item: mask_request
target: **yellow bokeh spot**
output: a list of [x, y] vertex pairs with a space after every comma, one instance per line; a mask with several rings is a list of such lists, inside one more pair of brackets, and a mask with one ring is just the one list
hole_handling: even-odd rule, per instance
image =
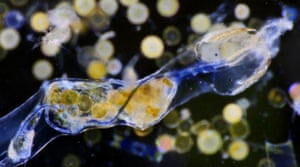
[[149, 12], [150, 13], [148, 8], [145, 4], [141, 3], [136, 3], [132, 5], [128, 8], [127, 13], [127, 17], [129, 21], [133, 24], [142, 24], [146, 22], [149, 16]]
[[171, 17], [175, 15], [178, 11], [179, 9], [179, 5], [180, 5], [178, 0], [158, 0], [156, 6], [157, 9], [159, 14], [164, 17]]
[[237, 4], [234, 10], [234, 14], [237, 19], [241, 20], [245, 20], [249, 18], [250, 14], [250, 9], [248, 5], [243, 3], [238, 3], [240, 4]]
[[223, 112], [223, 117], [226, 122], [231, 123], [236, 123], [240, 121], [241, 121], [243, 115], [243, 111], [241, 107], [238, 105], [233, 103], [229, 103], [231, 104], [228, 104], [224, 107]]
[[105, 40], [99, 39], [101, 40], [98, 40], [94, 47], [95, 49], [95, 56], [98, 58], [103, 61], [107, 61], [113, 56], [114, 52], [115, 52], [113, 43], [109, 40]]
[[199, 33], [205, 33], [211, 26], [211, 21], [208, 15], [203, 13], [199, 13], [199, 14], [194, 15], [191, 20], [191, 27], [194, 32]]
[[90, 78], [95, 79], [99, 79], [103, 78], [106, 74], [107, 72], [105, 64], [101, 61], [94, 60], [93, 62], [92, 60], [88, 66], [87, 73]]
[[249, 148], [248, 144], [244, 141], [240, 140], [235, 140], [237, 141], [233, 141], [229, 146], [228, 149], [228, 153], [231, 158], [237, 161], [243, 160], [248, 156], [249, 152]]
[[37, 12], [33, 14], [30, 18], [30, 24], [33, 30], [37, 32], [44, 32], [49, 28], [49, 24], [50, 24], [48, 19], [48, 15], [46, 13], [42, 12]]
[[42, 60], [38, 60], [35, 62], [34, 63], [32, 67], [32, 73], [34, 77], [38, 80], [44, 80], [48, 79], [52, 76], [54, 69], [53, 65], [47, 60], [41, 59]]
[[141, 48], [141, 51], [145, 57], [155, 59], [153, 58], [157, 58], [161, 56], [164, 50], [164, 46], [163, 42], [160, 37], [159, 37], [155, 35], [150, 35], [148, 36], [147, 36], [142, 40], [140, 48]]
[[96, 5], [96, 1], [94, 0], [74, 0], [73, 5], [75, 10], [78, 14], [79, 15], [84, 17], [87, 16], [95, 9]]
[[223, 142], [221, 136], [219, 132], [215, 130], [208, 129], [200, 132], [197, 139], [197, 145], [199, 150], [203, 153], [207, 155], [211, 155], [214, 154], [220, 150], [223, 144]]

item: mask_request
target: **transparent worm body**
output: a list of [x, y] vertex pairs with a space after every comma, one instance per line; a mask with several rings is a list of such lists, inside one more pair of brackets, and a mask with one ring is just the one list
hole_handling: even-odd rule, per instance
[[91, 128], [108, 128], [119, 125], [123, 125], [141, 129], [145, 129], [158, 123], [171, 110], [195, 97], [208, 92], [229, 96], [235, 95], [245, 90], [259, 79], [266, 71], [273, 55], [278, 49], [278, 39], [286, 31], [292, 29], [292, 23], [285, 19], [274, 19], [266, 23], [259, 31], [246, 28], [231, 28], [209, 33], [193, 46], [187, 49], [156, 72], [134, 83], [130, 83], [120, 80], [112, 79], [98, 80], [76, 79], [56, 79], [43, 83], [39, 91], [19, 107], [0, 119], [0, 132], [3, 136], [0, 140], [0, 166], [15, 166], [26, 162], [35, 155], [52, 140], [61, 135], [75, 135]]

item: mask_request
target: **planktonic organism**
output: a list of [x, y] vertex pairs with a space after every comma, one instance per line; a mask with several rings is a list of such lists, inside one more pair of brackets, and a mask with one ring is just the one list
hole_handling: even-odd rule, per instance
[[210, 32], [192, 47], [188, 47], [179, 55], [157, 71], [150, 75], [135, 82], [129, 82], [113, 79], [94, 80], [78, 79], [56, 79], [44, 82], [39, 91], [20, 106], [7, 115], [0, 119], [0, 133], [5, 135], [0, 140], [0, 166], [15, 166], [26, 162], [35, 155], [52, 140], [61, 135], [75, 135], [91, 128], [108, 128], [119, 125], [123, 125], [145, 130], [157, 123], [176, 107], [199, 95], [210, 92], [227, 96], [233, 96], [243, 91], [253, 84], [265, 73], [272, 58], [278, 51], [278, 43], [279, 37], [293, 26], [292, 22], [286, 19], [274, 19], [269, 21], [258, 31], [247, 28], [231, 28]]

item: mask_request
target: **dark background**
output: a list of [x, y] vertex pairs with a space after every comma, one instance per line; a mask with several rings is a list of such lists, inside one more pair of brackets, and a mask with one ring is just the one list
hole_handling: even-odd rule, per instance
[[[289, 85], [296, 81], [300, 81], [300, 37], [299, 20], [297, 20], [292, 31], [285, 34], [282, 38], [281, 46], [279, 54], [272, 62], [270, 69], [274, 77], [267, 82], [266, 77], [243, 93], [235, 97], [221, 97], [217, 95], [207, 94], [192, 100], [183, 106], [191, 108], [193, 120], [210, 119], [215, 115], [220, 114], [223, 106], [242, 97], [247, 97], [253, 103], [247, 112], [251, 128], [251, 135], [245, 140], [251, 143], [251, 152], [247, 160], [236, 162], [229, 159], [223, 160], [219, 154], [212, 156], [206, 156], [198, 152], [195, 144], [189, 153], [183, 154], [172, 152], [165, 155], [162, 163], [155, 163], [131, 154], [111, 147], [107, 144], [116, 131], [125, 131], [125, 127], [119, 127], [101, 130], [102, 140], [92, 147], [87, 146], [82, 134], [75, 136], [61, 137], [52, 142], [34, 158], [28, 162], [25, 166], [60, 166], [64, 157], [68, 154], [75, 154], [80, 158], [81, 166], [145, 166], [185, 166], [214, 167], [223, 166], [238, 167], [242, 166], [249, 167], [256, 166], [259, 159], [265, 156], [264, 145], [265, 140], [276, 143], [284, 142], [289, 138], [293, 139], [297, 159], [300, 160], [300, 121], [298, 116], [293, 117], [293, 110], [287, 105], [283, 108], [277, 109], [272, 107], [267, 100], [267, 93], [271, 88], [278, 87], [287, 92]], [[139, 53], [139, 43], [146, 34], [156, 34], [161, 36], [163, 28], [170, 24], [178, 27], [182, 34], [182, 43], [173, 47], [166, 48], [176, 54], [176, 49], [186, 43], [188, 35], [192, 32], [189, 27], [189, 19], [197, 12], [212, 13], [222, 1], [211, 0], [206, 2], [195, 0], [181, 0], [179, 13], [169, 19], [159, 16], [156, 10], [154, 1], [143, 1], [150, 9], [150, 21], [140, 26], [142, 30], [138, 31], [136, 27], [128, 22], [126, 18], [126, 8], [120, 5], [118, 12], [111, 20], [111, 25], [107, 28], [116, 31], [118, 37], [112, 39], [116, 49], [115, 56], [120, 58], [125, 65], [132, 56]], [[17, 49], [10, 51], [4, 60], [0, 61], [0, 115], [2, 116], [21, 104], [39, 88], [41, 82], [34, 79], [31, 71], [34, 60], [45, 58], [38, 49], [33, 49], [34, 44], [39, 40], [33, 42], [26, 40], [25, 36], [32, 32], [27, 21], [20, 31], [23, 37], [20, 45]], [[79, 67], [76, 60], [76, 50], [67, 43], [56, 58], [48, 58], [56, 68], [53, 78], [60, 77], [64, 72], [70, 77], [88, 78], [86, 74]], [[249, 0], [247, 1], [231, 1], [229, 6], [234, 7], [237, 2], [245, 2], [250, 6], [251, 16], [264, 20], [271, 17], [277, 17], [281, 15], [281, 10], [277, 0], [265, 0], [257, 1]], [[155, 138], [161, 133], [170, 131], [161, 124], [154, 126], [152, 134], [145, 138], [138, 138], [132, 133], [128, 134], [130, 138], [154, 146]], [[140, 77], [149, 74], [157, 69], [154, 61], [141, 57], [137, 64], [136, 69]], [[92, 32], [80, 37], [78, 45], [82, 46], [94, 44], [97, 38]], [[46, 5], [38, 7], [42, 9], [53, 6], [54, 1], [40, 1]], [[228, 23], [235, 18], [230, 8], [228, 10], [229, 15], [224, 21]], [[288, 4], [300, 7], [300, 3], [296, 1], [284, 1]], [[33, 1], [19, 10], [25, 11], [36, 2]], [[33, 34], [38, 38], [43, 34]]]

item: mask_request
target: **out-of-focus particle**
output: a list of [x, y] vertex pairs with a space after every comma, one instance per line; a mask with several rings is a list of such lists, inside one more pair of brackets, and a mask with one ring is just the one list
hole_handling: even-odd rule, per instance
[[158, 0], [156, 6], [158, 12], [161, 16], [166, 17], [171, 17], [177, 14], [180, 5], [178, 0]]
[[226, 105], [223, 109], [223, 117], [225, 121], [232, 124], [232, 123], [236, 123], [240, 121], [241, 120], [243, 115], [243, 111], [241, 107], [238, 105], [234, 103], [230, 103]]
[[273, 160], [269, 158], [266, 157], [261, 159], [258, 161], [258, 163], [257, 167], [275, 167], [275, 164]]
[[172, 26], [167, 26], [163, 31], [163, 40], [165, 41], [166, 45], [170, 46], [174, 46], [180, 43], [181, 39], [181, 34], [180, 30], [176, 27]]
[[189, 133], [193, 122], [192, 120], [181, 120], [177, 128], [178, 133]]
[[80, 167], [81, 162], [79, 157], [77, 155], [73, 154], [67, 154], [63, 159], [62, 163], [62, 167]]
[[210, 122], [206, 120], [203, 120], [199, 121], [192, 125], [190, 129], [191, 133], [197, 136], [198, 135], [204, 130], [206, 130], [211, 127]]
[[136, 135], [140, 137], [144, 137], [147, 136], [152, 132], [153, 128], [151, 127], [144, 130], [136, 129], [134, 129], [135, 136]]
[[268, 100], [270, 105], [276, 108], [280, 108], [284, 107], [286, 103], [285, 96], [284, 92], [279, 88], [273, 88], [269, 91], [268, 96]]
[[95, 56], [95, 51], [94, 47], [90, 46], [83, 46], [82, 48], [78, 47], [76, 51], [77, 51], [77, 61], [81, 68], [83, 69], [87, 69], [91, 61], [95, 60], [94, 54]]
[[163, 134], [159, 136], [158, 136], [155, 143], [156, 143], [156, 145], [158, 149], [161, 153], [166, 153], [172, 150], [174, 147], [175, 140], [174, 137], [168, 134]]
[[106, 40], [99, 39], [96, 43], [94, 47], [95, 49], [95, 57], [100, 59], [101, 60], [105, 62], [109, 60], [113, 55], [115, 50], [114, 51], [114, 46], [112, 42], [110, 40], [104, 39]]
[[145, 4], [138, 2], [130, 6], [127, 10], [127, 17], [130, 23], [140, 25], [138, 24], [142, 24], [146, 22], [149, 16], [149, 11], [148, 7]]
[[92, 61], [91, 61], [87, 68], [87, 73], [90, 78], [95, 79], [99, 79], [103, 78], [106, 74], [107, 72], [105, 64], [102, 61], [94, 60]]
[[16, 48], [19, 44], [21, 40], [21, 37], [18, 31], [13, 28], [4, 28], [6, 29], [2, 29], [0, 33], [0, 44], [3, 48], [3, 49], [7, 50], [11, 50]]
[[184, 108], [180, 110], [180, 116], [181, 120], [189, 120], [191, 117], [191, 113], [190, 109], [186, 108]]
[[194, 143], [193, 144], [193, 139], [191, 137], [188, 133], [182, 133], [178, 134], [175, 138], [175, 142], [174, 144], [175, 150], [179, 153], [185, 153], [191, 150], [192, 147]]
[[230, 135], [234, 138], [245, 139], [250, 133], [250, 128], [247, 120], [243, 119], [242, 120], [236, 123], [230, 125], [229, 129]]
[[19, 7], [23, 6], [28, 3], [28, 0], [9, 0], [10, 3], [15, 6]]
[[7, 13], [9, 9], [6, 3], [0, 2], [0, 17], [2, 17]]
[[96, 6], [96, 1], [94, 0], [74, 0], [73, 5], [73, 6], [75, 10], [78, 14], [79, 15], [85, 17], [92, 13], [93, 9], [94, 10]]
[[228, 149], [227, 151], [229, 155], [233, 160], [240, 161], [246, 159], [249, 153], [249, 147], [247, 143], [245, 141], [241, 140], [235, 140], [233, 141], [229, 144]]
[[175, 128], [179, 125], [180, 121], [180, 117], [178, 112], [176, 110], [169, 112], [169, 113], [163, 120], [164, 125], [169, 128]]
[[192, 29], [195, 33], [204, 33], [208, 31], [208, 30], [211, 26], [211, 21], [208, 15], [203, 13], [199, 13], [195, 15], [191, 18], [190, 25]]
[[141, 51], [145, 57], [152, 59], [153, 59], [157, 58], [161, 56], [164, 50], [164, 45], [162, 39], [155, 35], [148, 35], [142, 40], [140, 48], [141, 48]]
[[38, 60], [33, 64], [32, 69], [33, 76], [38, 80], [44, 80], [48, 79], [52, 76], [54, 69], [52, 64], [47, 60], [41, 59], [43, 60]]
[[117, 75], [121, 72], [122, 68], [122, 62], [118, 59], [114, 58], [114, 59], [109, 60], [107, 64], [107, 72], [111, 75]]
[[82, 34], [87, 31], [87, 25], [83, 20], [79, 19], [71, 23], [71, 25], [70, 25], [72, 30], [74, 33], [75, 34]]
[[157, 67], [161, 67], [171, 60], [174, 56], [172, 52], [168, 51], [165, 51], [159, 58], [155, 59], [155, 60]]
[[30, 18], [30, 24], [33, 30], [37, 32], [46, 32], [46, 31], [49, 27], [50, 24], [48, 19], [48, 15], [46, 13], [42, 12], [35, 12], [37, 13], [33, 13]]
[[120, 0], [120, 3], [124, 6], [129, 7], [134, 4], [138, 2], [140, 0]]
[[234, 10], [234, 14], [237, 19], [240, 20], [245, 20], [249, 18], [250, 14], [250, 9], [248, 5], [243, 3], [238, 3], [240, 4], [237, 4]]
[[118, 10], [118, 6], [119, 8], [117, 0], [100, 0], [99, 3], [98, 3], [101, 8], [107, 15], [111, 16], [115, 15]]
[[100, 31], [101, 31], [107, 27], [110, 23], [110, 19], [108, 15], [99, 7], [97, 6], [87, 17], [89, 18], [87, 18], [89, 26], [95, 30]]
[[241, 98], [237, 100], [236, 103], [237, 105], [241, 107], [244, 111], [248, 109], [250, 107], [251, 103], [247, 98]]
[[49, 42], [41, 42], [41, 51], [44, 55], [49, 57], [53, 57], [59, 53], [61, 45], [60, 44], [56, 44]]
[[216, 115], [212, 118], [211, 122], [211, 125], [213, 128], [221, 133], [225, 133], [228, 132], [229, 125], [224, 119], [221, 115]]
[[98, 129], [94, 129], [92, 130], [86, 131], [83, 133], [83, 137], [86, 144], [86, 145], [91, 147], [92, 146], [93, 146], [101, 141], [102, 135], [100, 130]]
[[7, 12], [4, 17], [4, 21], [6, 26], [9, 27], [13, 28], [18, 29], [22, 27], [24, 23], [24, 17], [22, 13], [20, 11], [16, 10], [12, 10], [8, 12]]
[[210, 155], [217, 153], [221, 148], [223, 144], [223, 142], [220, 134], [218, 131], [210, 129], [206, 129], [208, 130], [204, 130], [200, 133], [199, 134], [197, 138], [197, 144], [198, 148], [203, 154]]
[[79, 19], [76, 13], [71, 5], [72, 4], [67, 3], [63, 3], [65, 4], [62, 4], [53, 9], [48, 12], [48, 17], [50, 24], [58, 28], [66, 28], [70, 26], [73, 22]]
[[300, 82], [296, 82], [294, 83], [290, 86], [288, 91], [289, 95], [290, 96], [292, 100], [297, 100], [295, 99], [300, 98]]

